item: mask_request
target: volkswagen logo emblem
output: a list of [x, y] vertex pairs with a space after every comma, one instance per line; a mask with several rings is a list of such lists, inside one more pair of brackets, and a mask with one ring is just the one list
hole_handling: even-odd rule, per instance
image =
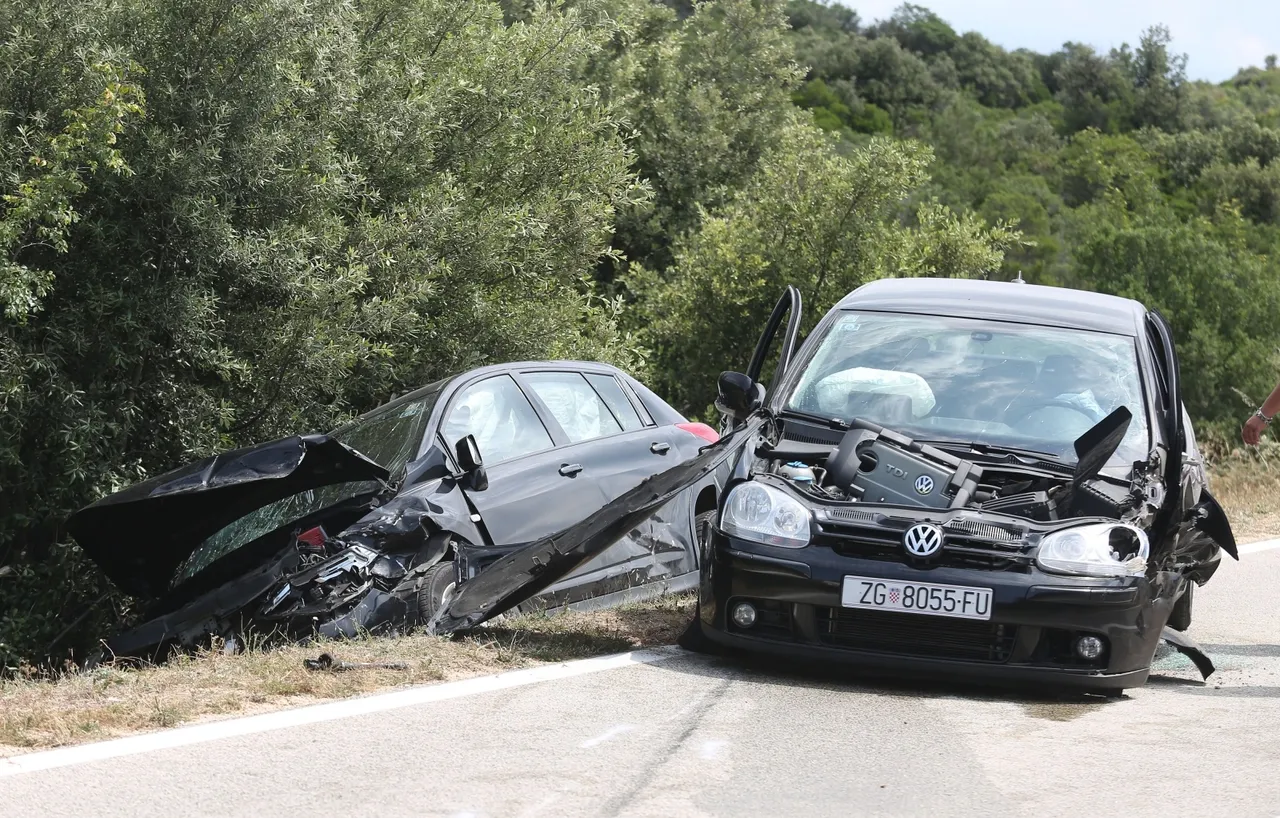
[[914, 487], [918, 494], [923, 495], [929, 495], [933, 490], [935, 484], [933, 478], [927, 475], [921, 475], [915, 480]]
[[932, 557], [941, 549], [943, 542], [943, 532], [938, 526], [930, 524], [919, 524], [907, 529], [902, 540], [904, 549], [912, 556], [923, 558]]

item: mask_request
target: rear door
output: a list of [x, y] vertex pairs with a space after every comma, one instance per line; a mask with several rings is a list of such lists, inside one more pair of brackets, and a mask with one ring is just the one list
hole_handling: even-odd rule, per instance
[[[608, 503], [651, 476], [667, 469], [684, 458], [671, 439], [675, 427], [659, 426], [643, 416], [612, 374], [551, 368], [520, 372], [519, 382], [569, 442], [561, 451], [564, 461], [597, 484]], [[670, 576], [673, 571], [685, 571], [684, 547], [665, 534], [666, 526], [650, 518], [590, 562], [547, 591], [551, 602], [563, 603], [614, 592]], [[582, 518], [596, 509], [582, 509]]]
[[460, 389], [444, 412], [439, 433], [451, 453], [457, 441], [469, 433], [475, 436], [488, 476], [488, 487], [481, 491], [464, 490], [494, 545], [521, 545], [562, 530], [603, 505], [606, 496], [584, 466], [572, 455], [558, 429], [549, 428], [528, 396], [510, 374], [500, 374], [483, 378]]

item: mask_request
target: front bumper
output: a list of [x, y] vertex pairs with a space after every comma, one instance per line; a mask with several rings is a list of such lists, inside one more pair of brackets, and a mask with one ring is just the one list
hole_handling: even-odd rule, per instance
[[[1092, 579], [1046, 574], [1036, 569], [992, 570], [942, 567], [922, 569], [891, 561], [846, 557], [818, 544], [792, 551], [748, 542], [716, 532], [700, 586], [701, 629], [708, 639], [726, 647], [791, 658], [847, 664], [885, 672], [948, 678], [964, 677], [1086, 689], [1116, 689], [1144, 685], [1164, 625], [1172, 608], [1174, 582], [1158, 578]], [[845, 575], [991, 588], [992, 619], [978, 620], [845, 608], [840, 603]], [[1082, 634], [1102, 638], [1107, 648], [1100, 658], [1088, 661], [1075, 655], [1074, 642]], [[738, 627], [727, 615], [739, 601], [751, 601], [761, 612], [751, 628]]]

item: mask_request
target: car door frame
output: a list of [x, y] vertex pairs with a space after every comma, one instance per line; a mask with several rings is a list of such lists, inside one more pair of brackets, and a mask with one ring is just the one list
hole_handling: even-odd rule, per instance
[[1164, 381], [1153, 384], [1165, 447], [1166, 459], [1162, 474], [1165, 490], [1164, 502], [1153, 525], [1159, 544], [1168, 543], [1174, 564], [1181, 566], [1185, 573], [1202, 583], [1217, 570], [1220, 548], [1238, 560], [1238, 548], [1226, 514], [1208, 489], [1203, 462], [1189, 444], [1188, 417], [1181, 394], [1180, 365], [1171, 326], [1159, 311], [1152, 309], [1147, 312], [1145, 323], [1156, 375]]

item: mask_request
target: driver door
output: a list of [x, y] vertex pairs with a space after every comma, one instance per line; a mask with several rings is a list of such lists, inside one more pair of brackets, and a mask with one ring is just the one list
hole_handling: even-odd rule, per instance
[[524, 544], [564, 529], [584, 516], [584, 511], [602, 507], [606, 495], [579, 462], [569, 463], [522, 389], [509, 374], [494, 375], [464, 386], [452, 399], [444, 414], [439, 430], [448, 451], [453, 451], [456, 441], [468, 434], [474, 435], [488, 475], [488, 485], [484, 490], [463, 489], [494, 545], [507, 546]]
[[1148, 338], [1153, 350], [1158, 378], [1156, 388], [1161, 427], [1167, 446], [1167, 460], [1164, 473], [1166, 492], [1165, 502], [1154, 528], [1161, 535], [1154, 545], [1171, 548], [1171, 564], [1185, 570], [1202, 583], [1217, 569], [1220, 548], [1238, 560], [1236, 542], [1225, 512], [1209, 492], [1204, 464], [1197, 447], [1180, 391], [1180, 371], [1171, 327], [1157, 311], [1148, 312]]
[[[789, 286], [776, 305], [756, 346], [746, 373], [725, 372], [720, 375], [716, 406], [723, 416], [720, 432], [723, 436], [745, 421], [746, 417], [771, 394], [784, 376], [798, 348], [798, 334], [803, 312], [801, 294], [795, 286]], [[782, 324], [783, 315], [788, 317], [785, 333], [782, 339], [778, 362], [766, 391], [761, 381], [766, 356]]]

